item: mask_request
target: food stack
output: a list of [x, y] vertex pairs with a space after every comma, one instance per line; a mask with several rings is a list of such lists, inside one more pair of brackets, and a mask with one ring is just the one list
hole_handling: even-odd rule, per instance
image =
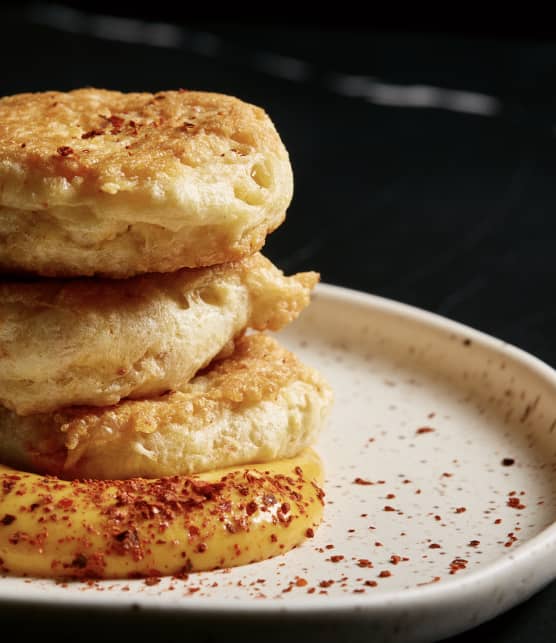
[[52, 576], [121, 577], [172, 574], [246, 563], [286, 551], [314, 532], [322, 511], [319, 460], [306, 448], [314, 442], [331, 405], [331, 391], [322, 377], [262, 331], [277, 331], [296, 318], [307, 305], [319, 275], [312, 272], [287, 277], [259, 252], [268, 233], [282, 223], [292, 195], [292, 173], [287, 153], [269, 117], [258, 108], [230, 96], [181, 90], [147, 94], [84, 89], [75, 91], [16, 95], [0, 99], [0, 324], [0, 567], [4, 572]]

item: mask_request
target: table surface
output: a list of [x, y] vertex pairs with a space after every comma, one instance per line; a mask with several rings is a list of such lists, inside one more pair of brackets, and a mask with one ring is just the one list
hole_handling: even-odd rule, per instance
[[[295, 195], [285, 224], [268, 239], [264, 252], [286, 272], [319, 269], [323, 281], [381, 295], [439, 313], [511, 342], [556, 367], [556, 312], [554, 256], [556, 184], [551, 174], [556, 168], [555, 103], [556, 43], [542, 40], [480, 38], [454, 34], [335, 29], [277, 26], [185, 23], [157, 24], [95, 18], [54, 5], [21, 6], [2, 10], [0, 94], [88, 86], [147, 91], [183, 87], [231, 93], [265, 108], [273, 118], [290, 153], [295, 175]], [[462, 643], [483, 635], [492, 642], [553, 641], [556, 635], [555, 583], [520, 606], [493, 621], [450, 640]]]

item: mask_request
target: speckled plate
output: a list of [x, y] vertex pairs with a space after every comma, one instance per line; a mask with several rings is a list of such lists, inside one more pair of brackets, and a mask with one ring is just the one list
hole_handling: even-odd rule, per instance
[[142, 581], [59, 584], [43, 580], [0, 578], [1, 604], [85, 606], [90, 609], [152, 611], [178, 618], [207, 617], [215, 623], [232, 616], [237, 621], [311, 624], [315, 636], [338, 631], [339, 626], [351, 623], [353, 638], [380, 640], [431, 641], [465, 630], [519, 603], [556, 577], [556, 372], [543, 363], [514, 347], [453, 322], [395, 302], [323, 284], [305, 315], [280, 335], [283, 342], [326, 375], [336, 392], [335, 409], [317, 447], [325, 462], [327, 502], [325, 520], [315, 537], [285, 556], [246, 567], [192, 575], [187, 581], [166, 579], [153, 586]]

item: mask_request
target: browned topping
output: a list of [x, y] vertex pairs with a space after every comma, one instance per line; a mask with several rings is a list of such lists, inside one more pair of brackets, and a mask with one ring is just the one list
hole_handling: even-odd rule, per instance
[[480, 545], [480, 541], [478, 540], [471, 540], [468, 544], [468, 546], [472, 547], [476, 547]]
[[375, 587], [379, 584], [376, 581], [372, 580], [368, 580], [364, 582], [364, 585], [370, 587]]
[[101, 135], [105, 134], [104, 130], [96, 128], [97, 129], [92, 129], [87, 132], [83, 133], [81, 137], [83, 139], [88, 139]]
[[515, 462], [516, 461], [512, 458], [504, 458], [501, 463], [504, 466], [512, 466]]
[[387, 512], [393, 512], [397, 510], [394, 507], [387, 505], [385, 506], [384, 506], [383, 510]]
[[313, 538], [315, 534], [314, 535], [314, 530], [311, 528], [307, 528], [305, 534], [307, 538]]
[[373, 567], [373, 563], [370, 560], [362, 558], [360, 559], [359, 559], [357, 564], [359, 567], [366, 568], [371, 568]]
[[343, 555], [334, 555], [329, 558], [330, 562], [337, 563], [345, 559]]
[[379, 578], [386, 578], [392, 576], [392, 574], [391, 572], [387, 570], [384, 570], [379, 573]]
[[455, 509], [455, 513], [460, 514], [460, 513], [464, 513], [466, 511], [466, 507], [459, 507]]
[[428, 433], [436, 431], [434, 430], [436, 429], [429, 427], [421, 427], [416, 430], [416, 433], [419, 435]]
[[68, 146], [61, 146], [57, 148], [57, 152], [60, 156], [65, 157], [66, 157], [73, 154], [74, 152], [72, 148]]
[[17, 518], [13, 515], [9, 514], [5, 514], [3, 518], [0, 520], [0, 524], [4, 525], [5, 526], [11, 525], [16, 519]]
[[441, 548], [441, 545], [437, 543], [432, 543], [429, 545], [429, 549], [437, 549]]

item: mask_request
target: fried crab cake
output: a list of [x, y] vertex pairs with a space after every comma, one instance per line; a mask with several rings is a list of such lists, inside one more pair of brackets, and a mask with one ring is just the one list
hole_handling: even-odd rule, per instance
[[147, 272], [171, 272], [184, 267], [200, 267], [238, 260], [262, 248], [266, 235], [281, 224], [292, 196], [293, 180], [289, 156], [269, 116], [261, 109], [227, 95], [181, 90], [155, 93], [124, 93], [91, 88], [71, 91], [18, 94], [0, 99], [0, 270], [7, 272], [30, 272], [48, 276], [93, 276], [125, 277]]
[[139, 276], [125, 280], [78, 279], [70, 280], [3, 281], [0, 285], [0, 403], [21, 415], [52, 411], [70, 405], [109, 406], [126, 397], [141, 398], [161, 394], [184, 384], [247, 328], [278, 330], [294, 319], [309, 303], [311, 290], [319, 278], [317, 273], [309, 272], [287, 277], [266, 258], [258, 253], [243, 260], [209, 268]]
[[112, 407], [98, 408], [84, 407], [22, 417], [6, 409], [0, 410], [0, 455], [3, 463], [28, 470], [68, 478], [122, 479], [139, 476], [148, 477], [197, 473], [225, 467], [292, 457], [314, 442], [331, 406], [332, 394], [328, 385], [314, 369], [304, 365], [290, 352], [281, 347], [276, 340], [262, 333], [254, 333], [241, 338], [231, 356], [215, 362], [178, 391], [142, 400], [125, 400]]

